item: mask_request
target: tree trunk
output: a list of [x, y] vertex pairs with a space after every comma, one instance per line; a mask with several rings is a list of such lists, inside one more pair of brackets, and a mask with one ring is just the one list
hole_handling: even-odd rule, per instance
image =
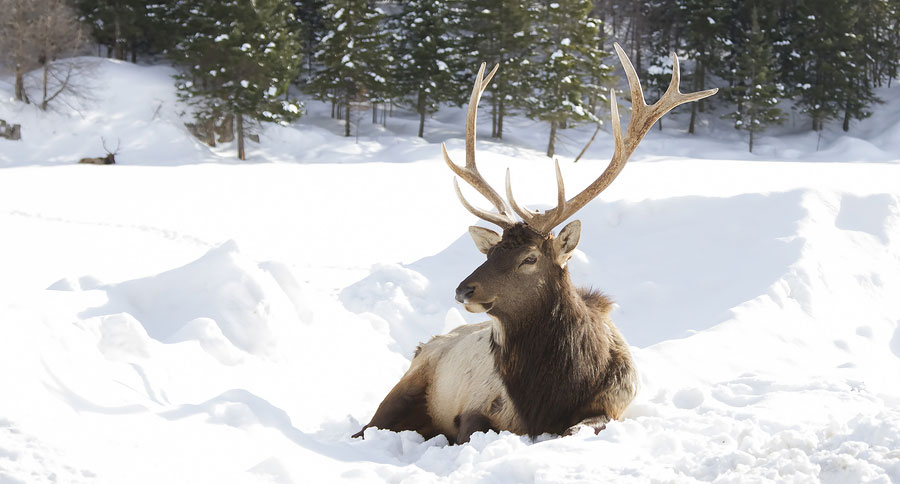
[[234, 132], [234, 113], [230, 113], [225, 115], [218, 127], [218, 142], [225, 143], [233, 141], [235, 137]]
[[335, 117], [336, 105], [336, 101], [333, 99], [332, 98], [331, 105], [331, 118], [334, 119]]
[[125, 60], [124, 41], [121, 37], [121, 27], [118, 15], [116, 15], [114, 20], [115, 24], [115, 58], [119, 60]]
[[495, 93], [492, 93], [491, 98], [491, 113], [492, 127], [492, 131], [491, 138], [497, 138], [498, 112], [497, 99]]
[[691, 105], [691, 113], [688, 132], [690, 134], [695, 134], [695, 124], [697, 113], [697, 102], [693, 102]]
[[555, 153], [555, 145], [557, 130], [558, 123], [554, 120], [555, 121], [551, 121], [551, 127], [549, 141], [547, 151], [547, 156], [552, 158]]
[[425, 107], [425, 92], [421, 89], [418, 94], [417, 105], [417, 110], [420, 116], [418, 133], [418, 137], [424, 138], [424, 130], [426, 110]]
[[21, 64], [16, 65], [15, 80], [15, 99], [22, 102], [28, 103], [28, 99], [24, 87], [24, 70]]
[[377, 112], [378, 114], [377, 105], [378, 105], [376, 102], [372, 102], [372, 123], [377, 125], [378, 119]]
[[216, 138], [215, 119], [211, 117], [205, 122], [206, 142], [209, 146], [214, 147], [216, 146]]
[[237, 148], [238, 158], [241, 160], [245, 160], [244, 137], [243, 114], [239, 113], [234, 114], [236, 118], [237, 134]]
[[[692, 83], [694, 92], [701, 90], [703, 85], [703, 79], [705, 76], [703, 65], [701, 61], [697, 59]], [[691, 115], [689, 125], [689, 134], [695, 134], [695, 127], [698, 110], [702, 113], [702, 107], [699, 102], [693, 102], [691, 105]]]
[[497, 130], [496, 137], [501, 140], [503, 136], [503, 120], [505, 112], [505, 106], [502, 98], [498, 102], [498, 111]]
[[351, 112], [351, 106], [348, 101], [345, 105], [345, 137], [351, 137], [351, 124], [350, 120]]
[[747, 131], [749, 131], [749, 152], [751, 152], [752, 153], [754, 137], [754, 131], [751, 127], [751, 129]]
[[845, 103], [845, 112], [843, 120], [842, 128], [845, 133], [849, 131], [851, 115], [850, 110], [850, 103], [849, 97]]
[[[699, 91], [704, 89], [705, 79], [705, 64], [701, 60], [697, 60], [697, 70], [700, 75], [696, 76], [695, 85], [695, 91]], [[698, 105], [698, 109], [700, 113], [705, 112], [706, 103], [706, 99], [702, 99], [694, 103]]]
[[43, 92], [42, 101], [40, 106], [42, 111], [46, 111], [48, 103], [48, 95], [47, 90], [49, 65], [49, 61], [45, 60], [43, 67]]

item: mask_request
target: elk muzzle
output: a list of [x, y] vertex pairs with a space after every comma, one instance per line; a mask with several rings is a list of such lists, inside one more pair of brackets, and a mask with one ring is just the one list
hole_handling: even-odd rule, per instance
[[464, 281], [456, 290], [456, 294], [455, 298], [457, 302], [462, 303], [466, 303], [471, 299], [474, 294], [476, 290], [476, 286], [469, 284]]

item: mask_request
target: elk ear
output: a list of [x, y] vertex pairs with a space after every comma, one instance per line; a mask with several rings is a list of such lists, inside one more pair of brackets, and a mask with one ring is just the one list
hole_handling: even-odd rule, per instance
[[567, 262], [571, 256], [572, 252], [576, 247], [580, 239], [581, 225], [580, 221], [576, 220], [566, 225], [560, 232], [558, 236], [553, 241], [557, 256], [557, 262], [561, 267], [565, 267]]
[[501, 236], [492, 230], [477, 226], [469, 226], [469, 232], [475, 243], [475, 244], [479, 251], [485, 254], [495, 245], [501, 240]]

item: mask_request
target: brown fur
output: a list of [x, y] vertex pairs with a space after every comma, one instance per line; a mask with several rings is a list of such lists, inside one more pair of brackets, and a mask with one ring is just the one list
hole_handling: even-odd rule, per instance
[[102, 165], [115, 164], [115, 159], [114, 154], [109, 154], [105, 157], [87, 158], [83, 158], [77, 163], [82, 164], [91, 164]]
[[[494, 322], [460, 327], [445, 336], [438, 336], [418, 348], [409, 371], [386, 398], [368, 425], [396, 430], [410, 429], [410, 419], [385, 419], [388, 407], [396, 414], [410, 413], [421, 427], [413, 428], [427, 437], [435, 433], [444, 433], [450, 442], [466, 442], [473, 431], [504, 430], [536, 436], [546, 432], [558, 434], [572, 433], [577, 425], [589, 426], [598, 431], [611, 419], [618, 419], [636, 393], [637, 376], [627, 344], [610, 319], [611, 301], [600, 292], [574, 288], [565, 265], [569, 253], [560, 254], [562, 241], [552, 236], [541, 234], [520, 222], [505, 230], [501, 239], [487, 251], [487, 260], [460, 284], [457, 294], [469, 310], [486, 309]], [[420, 398], [424, 394], [427, 418], [422, 418]], [[481, 333], [490, 330], [490, 342], [484, 342]], [[468, 359], [459, 358], [467, 351], [474, 355]], [[453, 397], [457, 402], [434, 401]], [[453, 367], [447, 368], [448, 357]]]

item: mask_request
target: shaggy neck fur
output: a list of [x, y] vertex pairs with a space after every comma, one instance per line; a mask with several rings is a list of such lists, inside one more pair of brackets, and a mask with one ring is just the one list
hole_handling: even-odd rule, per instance
[[609, 357], [610, 335], [604, 320], [612, 303], [599, 292], [575, 289], [565, 268], [560, 268], [555, 281], [544, 286], [536, 308], [512, 314], [492, 311], [490, 315], [496, 319], [503, 334], [492, 335], [495, 365], [503, 380], [527, 433], [533, 437], [545, 432], [561, 433], [580, 419], [578, 414], [594, 397], [605, 376]]

